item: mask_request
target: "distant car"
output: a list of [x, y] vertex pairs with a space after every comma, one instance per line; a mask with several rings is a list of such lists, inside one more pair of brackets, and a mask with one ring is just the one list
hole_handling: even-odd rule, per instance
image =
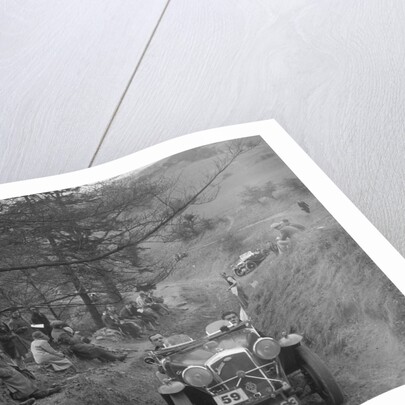
[[300, 405], [311, 395], [318, 394], [327, 405], [340, 405], [344, 403], [344, 396], [329, 370], [313, 352], [301, 343], [303, 337], [295, 334], [287, 335], [278, 341], [270, 337], [262, 337], [247, 321], [235, 326], [221, 319], [207, 326], [207, 336], [200, 339], [187, 341], [155, 351], [150, 351], [145, 359], [145, 363], [158, 365], [159, 370], [156, 374], [161, 384], [158, 391], [164, 401], [170, 405]]
[[237, 277], [242, 277], [255, 270], [258, 266], [269, 254], [271, 250], [265, 249], [258, 249], [254, 251], [249, 251], [239, 256], [239, 261], [232, 266], [234, 272]]

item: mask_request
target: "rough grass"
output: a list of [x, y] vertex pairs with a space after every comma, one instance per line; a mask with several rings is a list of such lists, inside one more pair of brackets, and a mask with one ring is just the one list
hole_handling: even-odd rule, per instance
[[[271, 223], [286, 218], [306, 226], [306, 230], [296, 234], [292, 253], [277, 257], [271, 254], [253, 273], [240, 279], [251, 300], [249, 311], [257, 328], [279, 338], [282, 331], [297, 332], [304, 335], [306, 343], [325, 360], [340, 384], [348, 394], [348, 405], [359, 404], [383, 392], [405, 383], [405, 298], [359, 247], [333, 219], [323, 206], [310, 195], [302, 195], [299, 190], [283, 186], [279, 188], [272, 198], [262, 199], [257, 203], [245, 206], [241, 205], [240, 194], [246, 184], [259, 187], [269, 181], [282, 185], [284, 179], [292, 177], [291, 173], [275, 158], [260, 160], [258, 152], [256, 164], [252, 164], [252, 156], [245, 155], [233, 165], [222, 183], [218, 198], [210, 203], [196, 207], [196, 212], [209, 218], [214, 215], [227, 220], [198, 240], [192, 240], [176, 247], [176, 251], [187, 251], [189, 256], [177, 264], [175, 273], [170, 277], [170, 281], [205, 282], [209, 280], [220, 285], [223, 281], [218, 274], [222, 271], [231, 272], [231, 266], [242, 252], [265, 246], [267, 241], [274, 240], [278, 233], [270, 228]], [[298, 208], [297, 201], [302, 198], [312, 207], [309, 215]], [[158, 246], [162, 254], [166, 251], [164, 246]]]
[[[258, 269], [255, 278], [258, 282], [255, 290], [246, 282], [246, 286], [251, 288], [249, 312], [260, 329], [276, 337], [280, 337], [282, 331], [299, 333], [304, 335], [306, 343], [325, 359], [344, 387], [348, 387], [352, 390], [358, 390], [358, 386], [366, 384], [370, 389], [368, 397], [360, 397], [352, 402], [362, 401], [404, 383], [405, 359], [405, 298], [343, 229], [336, 224], [332, 223], [321, 229], [312, 229], [298, 234], [291, 252], [271, 260], [267, 259]], [[392, 381], [396, 377], [396, 385], [392, 386]]]
[[253, 314], [260, 314], [272, 308], [268, 316], [257, 318], [261, 328], [274, 333], [281, 330], [303, 332], [308, 341], [326, 354], [334, 353], [346, 344], [341, 339], [344, 334], [336, 332], [349, 325], [368, 321], [383, 322], [389, 330], [405, 338], [403, 317], [405, 305], [404, 299], [392, 284], [342, 228], [336, 225], [331, 225], [326, 228], [309, 230], [303, 233], [295, 240], [293, 251], [263, 264], [260, 268], [259, 285], [254, 292], [250, 309]]

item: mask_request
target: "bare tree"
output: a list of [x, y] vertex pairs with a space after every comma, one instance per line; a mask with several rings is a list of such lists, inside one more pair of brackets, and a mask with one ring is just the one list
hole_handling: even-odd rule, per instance
[[[128, 280], [144, 280], [143, 273], [151, 272], [150, 280], [161, 280], [171, 273], [173, 266], [147, 261], [142, 244], [152, 241], [163, 241], [181, 219], [196, 229], [195, 217], [186, 211], [194, 205], [206, 203], [216, 198], [220, 186], [221, 176], [238, 157], [255, 146], [238, 141], [227, 144], [227, 150], [216, 159], [199, 182], [195, 182], [192, 186], [182, 183], [180, 176], [168, 178], [157, 172], [152, 176], [142, 176], [135, 179], [126, 177], [112, 181], [73, 189], [56, 191], [12, 199], [3, 202], [0, 218], [0, 274], [2, 282], [13, 272], [20, 274], [31, 274], [32, 281], [37, 278], [33, 285], [26, 280], [24, 285], [27, 291], [39, 293], [46, 306], [52, 302], [47, 292], [54, 283], [39, 277], [41, 273], [53, 273], [65, 287], [64, 292], [58, 294], [66, 298], [75, 294], [81, 299], [97, 325], [101, 326], [101, 318], [98, 309], [89, 296], [89, 292], [96, 287], [106, 292], [110, 300], [117, 302], [122, 299], [118, 285], [123, 284]], [[130, 276], [122, 271], [124, 265], [132, 270]], [[11, 300], [10, 305], [19, 303]]]

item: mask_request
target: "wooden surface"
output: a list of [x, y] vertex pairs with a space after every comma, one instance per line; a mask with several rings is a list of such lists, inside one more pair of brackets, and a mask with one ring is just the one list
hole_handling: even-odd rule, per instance
[[57, 1], [17, 1], [2, 1], [0, 20], [0, 171], [0, 183], [72, 171], [115, 159], [167, 139], [199, 130], [264, 119], [275, 118], [392, 243], [405, 255], [404, 174], [405, 136], [405, 3], [401, 0], [239, 0]]

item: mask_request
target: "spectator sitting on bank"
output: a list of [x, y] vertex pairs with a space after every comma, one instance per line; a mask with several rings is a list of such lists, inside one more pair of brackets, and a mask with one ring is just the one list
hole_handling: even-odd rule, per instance
[[43, 325], [42, 329], [39, 327], [35, 327], [33, 328], [38, 330], [41, 329], [41, 331], [50, 337], [51, 337], [51, 333], [52, 329], [49, 319], [41, 312], [40, 312], [38, 308], [34, 307], [32, 307], [31, 309], [30, 307], [31, 315], [31, 323], [34, 325]]
[[59, 336], [66, 332], [73, 335], [74, 333], [73, 329], [69, 327], [69, 326], [66, 322], [59, 320], [55, 320], [50, 323], [52, 329], [51, 330], [51, 336], [53, 340], [55, 343], [59, 343]]
[[32, 334], [33, 330], [31, 328], [30, 324], [22, 318], [19, 311], [16, 311], [11, 314], [11, 319], [8, 324], [8, 325], [12, 332], [19, 336], [25, 346], [29, 349], [32, 338]]
[[0, 324], [0, 346], [7, 355], [22, 369], [26, 368], [24, 360], [29, 351], [26, 344], [22, 340], [19, 336], [12, 332], [8, 325], [2, 321]]
[[163, 314], [161, 312], [168, 314], [170, 312], [165, 308], [160, 303], [154, 302], [154, 300], [148, 297], [146, 293], [142, 291], [143, 292], [140, 292], [138, 298], [137, 296], [136, 302], [140, 308], [145, 309], [149, 308], [158, 313], [161, 315]]
[[159, 325], [159, 315], [149, 306], [145, 303], [143, 299], [140, 299], [141, 296], [139, 295], [136, 300], [132, 305], [135, 307], [136, 305], [136, 308], [137, 312], [142, 313], [143, 318], [149, 317], [147, 318], [152, 319], [153, 319], [153, 323], [156, 325]]
[[119, 318], [124, 321], [126, 319], [136, 319], [137, 323], [144, 329], [155, 330], [154, 326], [149, 321], [145, 321], [142, 317], [142, 313], [138, 313], [136, 309], [131, 303], [128, 303], [124, 305], [119, 314]]
[[73, 364], [66, 358], [64, 354], [53, 349], [48, 342], [49, 342], [50, 337], [39, 331], [37, 331], [32, 334], [34, 339], [31, 343], [31, 351], [33, 355], [35, 362], [40, 365], [51, 366], [54, 371], [62, 371], [66, 370], [70, 368], [74, 368]]
[[147, 300], [150, 300], [151, 303], [160, 305], [164, 311], [166, 311], [167, 314], [170, 313], [169, 308], [164, 302], [164, 298], [159, 296], [155, 296], [153, 290], [149, 290], [147, 293]]
[[107, 305], [106, 309], [102, 316], [102, 320], [104, 324], [107, 328], [119, 330], [125, 334], [135, 338], [137, 338], [141, 336], [142, 331], [141, 327], [134, 322], [130, 321], [122, 321], [119, 317], [114, 306], [111, 305]]
[[148, 324], [153, 331], [157, 325], [158, 327], [159, 323], [158, 320], [158, 316], [152, 309], [148, 308], [143, 308], [143, 309], [138, 306], [136, 302], [132, 302], [130, 303], [132, 312], [138, 316], [147, 326]]
[[4, 355], [0, 353], [0, 380], [4, 383], [10, 394], [11, 398], [17, 401], [21, 401], [21, 405], [30, 405], [35, 403], [35, 399], [44, 398], [60, 391], [61, 387], [56, 387], [48, 389], [40, 389], [36, 383], [29, 375], [29, 373], [24, 373], [24, 371], [14, 365], [11, 360]]
[[62, 332], [58, 334], [58, 338], [57, 342], [65, 349], [66, 349], [81, 359], [86, 360], [99, 359], [100, 361], [109, 362], [118, 360], [121, 361], [125, 360], [126, 355], [116, 355], [98, 346], [85, 342], [79, 335], [62, 328], [59, 324], [52, 329], [58, 329]]
[[119, 318], [122, 320], [126, 319], [137, 318], [137, 314], [136, 313], [133, 309], [132, 305], [130, 303], [126, 303], [122, 308], [119, 313]]
[[79, 358], [84, 360], [88, 360], [97, 359], [104, 362], [124, 361], [127, 356], [125, 354], [121, 355], [116, 355], [98, 346], [89, 343], [85, 343], [81, 341], [76, 337], [71, 337], [67, 333], [60, 336], [60, 343], [65, 345]]

